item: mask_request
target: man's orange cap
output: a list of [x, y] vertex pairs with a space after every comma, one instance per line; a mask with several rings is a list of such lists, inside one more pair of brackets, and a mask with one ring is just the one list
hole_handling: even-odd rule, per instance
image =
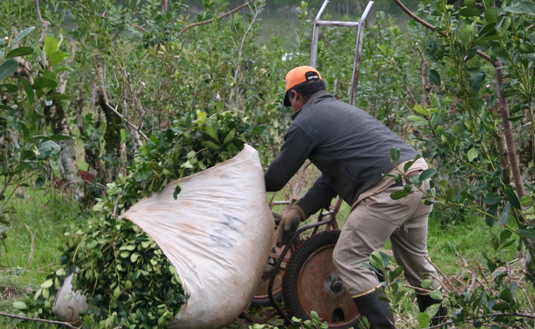
[[314, 68], [310, 66], [299, 66], [289, 71], [286, 76], [286, 92], [284, 100], [284, 106], [291, 106], [289, 99], [288, 91], [294, 87], [304, 82], [315, 80], [321, 80], [322, 78], [320, 73]]

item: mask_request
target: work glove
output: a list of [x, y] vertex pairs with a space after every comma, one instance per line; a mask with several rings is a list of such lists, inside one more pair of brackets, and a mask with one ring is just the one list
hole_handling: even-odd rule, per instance
[[287, 244], [297, 229], [301, 221], [305, 220], [306, 216], [302, 208], [297, 205], [291, 205], [283, 216], [278, 227], [277, 238], [277, 243], [276, 241], [277, 248]]

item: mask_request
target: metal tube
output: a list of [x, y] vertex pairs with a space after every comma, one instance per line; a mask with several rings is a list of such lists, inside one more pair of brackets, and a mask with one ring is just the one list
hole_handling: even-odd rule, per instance
[[373, 1], [369, 1], [362, 16], [361, 17], [360, 23], [364, 23], [374, 3]]
[[364, 11], [362, 16], [360, 20], [357, 35], [357, 39], [355, 49], [355, 59], [353, 71], [353, 76], [351, 84], [350, 97], [350, 104], [355, 105], [356, 92], [358, 87], [359, 73], [360, 69], [361, 55], [363, 43], [364, 30], [365, 26], [365, 21], [373, 5], [373, 1], [370, 1]]
[[316, 24], [319, 25], [323, 26], [325, 25], [338, 26], [357, 27], [358, 27], [360, 23], [358, 22], [337, 21], [336, 21], [316, 21]]
[[329, 2], [329, 0], [325, 0], [316, 17], [314, 21], [312, 40], [311, 48], [310, 65], [311, 66], [316, 68], [317, 51], [319, 36], [319, 28], [317, 23], [319, 22], [322, 15]]

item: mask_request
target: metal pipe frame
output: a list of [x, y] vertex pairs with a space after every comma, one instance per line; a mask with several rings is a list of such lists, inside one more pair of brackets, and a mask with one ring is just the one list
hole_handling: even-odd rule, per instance
[[359, 22], [331, 21], [320, 20], [330, 0], [325, 0], [314, 21], [311, 49], [310, 62], [310, 66], [316, 67], [317, 57], [317, 50], [319, 39], [319, 26], [334, 26], [357, 27], [357, 37], [355, 49], [355, 58], [353, 66], [353, 73], [350, 92], [350, 104], [355, 105], [356, 92], [358, 87], [359, 74], [363, 41], [365, 22], [373, 5], [373, 1], [369, 1], [361, 17]]

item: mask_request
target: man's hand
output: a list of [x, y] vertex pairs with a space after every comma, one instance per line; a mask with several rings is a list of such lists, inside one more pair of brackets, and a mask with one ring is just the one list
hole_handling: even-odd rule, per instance
[[278, 227], [277, 240], [276, 247], [280, 247], [287, 244], [294, 233], [297, 229], [301, 221], [305, 220], [306, 216], [302, 208], [297, 205], [291, 205], [282, 218], [280, 223]]

